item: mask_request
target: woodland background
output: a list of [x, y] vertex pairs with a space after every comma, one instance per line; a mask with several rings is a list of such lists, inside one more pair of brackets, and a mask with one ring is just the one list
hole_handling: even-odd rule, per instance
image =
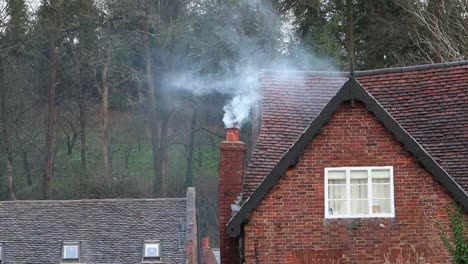
[[[468, 59], [468, 0], [152, 0], [0, 0], [0, 199], [66, 199], [124, 197], [183, 197], [187, 186], [196, 186], [200, 233], [210, 236], [217, 245], [217, 189], [218, 143], [224, 139], [223, 106], [233, 95], [229, 90], [236, 90], [236, 75], [243, 66], [254, 74], [261, 68], [273, 68], [277, 60], [292, 62], [286, 69], [313, 70], [349, 70], [350, 60], [359, 70], [461, 60]], [[242, 128], [242, 137], [249, 145], [251, 125], [247, 122]], [[187, 72], [195, 76], [175, 85], [173, 80]], [[246, 57], [259, 53], [262, 59], [254, 65]], [[213, 87], [213, 80], [224, 80], [218, 89]], [[200, 93], [204, 84], [211, 88]]]

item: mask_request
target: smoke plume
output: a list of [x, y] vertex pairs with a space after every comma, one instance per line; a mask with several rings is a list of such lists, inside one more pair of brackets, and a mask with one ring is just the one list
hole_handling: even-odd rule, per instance
[[[241, 0], [238, 5], [227, 4], [219, 10], [207, 10], [206, 13], [213, 12], [221, 13], [218, 19], [211, 19], [202, 12], [201, 19], [201, 25], [202, 31], [196, 33], [201, 37], [209, 39], [212, 46], [202, 48], [206, 50], [205, 56], [196, 63], [192, 63], [184, 68], [165, 76], [165, 82], [174, 88], [191, 91], [194, 95], [202, 95], [217, 93], [228, 95], [231, 99], [225, 103], [223, 121], [226, 128], [233, 127], [241, 127], [249, 117], [252, 107], [261, 100], [261, 96], [259, 76], [261, 69], [296, 70], [313, 69], [332, 69], [331, 63], [318, 59], [312, 54], [300, 48], [295, 41], [293, 17], [291, 14], [282, 15], [271, 5], [271, 1], [257, 0]], [[207, 75], [207, 62], [218, 59], [217, 69], [208, 69], [209, 73]], [[216, 58], [218, 50], [222, 50], [225, 57]]]

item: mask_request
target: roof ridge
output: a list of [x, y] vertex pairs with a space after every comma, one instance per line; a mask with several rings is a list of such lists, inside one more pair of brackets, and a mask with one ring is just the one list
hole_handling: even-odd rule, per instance
[[[396, 67], [385, 68], [370, 70], [355, 71], [353, 75], [357, 77], [364, 76], [368, 76], [380, 74], [395, 73], [426, 70], [430, 69], [452, 67], [457, 66], [468, 65], [468, 60], [461, 60], [463, 61], [448, 62], [442, 63], [424, 64], [412, 66]], [[345, 77], [350, 77], [350, 73], [343, 71], [305, 71], [283, 70], [261, 69], [261, 76], [271, 74], [285, 74], [295, 76], [306, 76]]]
[[98, 202], [116, 202], [131, 201], [135, 201], [139, 202], [146, 201], [150, 202], [151, 201], [183, 201], [187, 199], [187, 198], [183, 197], [185, 198], [134, 198], [136, 199], [130, 198], [119, 198], [113, 199], [109, 198], [101, 199], [84, 199], [62, 200], [24, 200], [4, 201], [0, 201], [0, 204], [12, 203], [16, 203], [18, 204], [22, 203], [26, 204], [43, 203], [75, 203]]

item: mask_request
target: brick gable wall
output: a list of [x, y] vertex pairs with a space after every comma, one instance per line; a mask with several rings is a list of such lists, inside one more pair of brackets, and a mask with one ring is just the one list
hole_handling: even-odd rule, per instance
[[[442, 245], [437, 229], [436, 222], [441, 221], [447, 228], [446, 205], [453, 200], [443, 188], [424, 169], [420, 168], [414, 159], [364, 107], [360, 102], [354, 108], [349, 105], [342, 105], [321, 132], [308, 146], [296, 167], [291, 169], [282, 177], [256, 210], [249, 216], [249, 223], [245, 225], [245, 249], [246, 263], [311, 263], [316, 255], [328, 256], [344, 254], [341, 263], [395, 263], [398, 258], [416, 263], [416, 258], [420, 258], [427, 263], [451, 263], [450, 257]], [[394, 166], [395, 218], [343, 219], [324, 219], [324, 167], [342, 167], [343, 166]]]

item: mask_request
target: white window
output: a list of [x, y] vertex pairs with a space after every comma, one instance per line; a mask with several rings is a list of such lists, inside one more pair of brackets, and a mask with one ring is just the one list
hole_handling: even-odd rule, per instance
[[161, 244], [158, 242], [152, 242], [146, 241], [148, 242], [144, 242], [143, 247], [143, 260], [157, 260], [161, 259]]
[[0, 243], [0, 263], [3, 263], [3, 245], [4, 244]]
[[64, 242], [62, 245], [62, 260], [65, 261], [75, 261], [73, 262], [79, 261], [80, 251], [80, 244], [76, 242]]
[[343, 167], [339, 168], [325, 168], [325, 218], [350, 218], [373, 217], [394, 217], [393, 171], [393, 167]]

